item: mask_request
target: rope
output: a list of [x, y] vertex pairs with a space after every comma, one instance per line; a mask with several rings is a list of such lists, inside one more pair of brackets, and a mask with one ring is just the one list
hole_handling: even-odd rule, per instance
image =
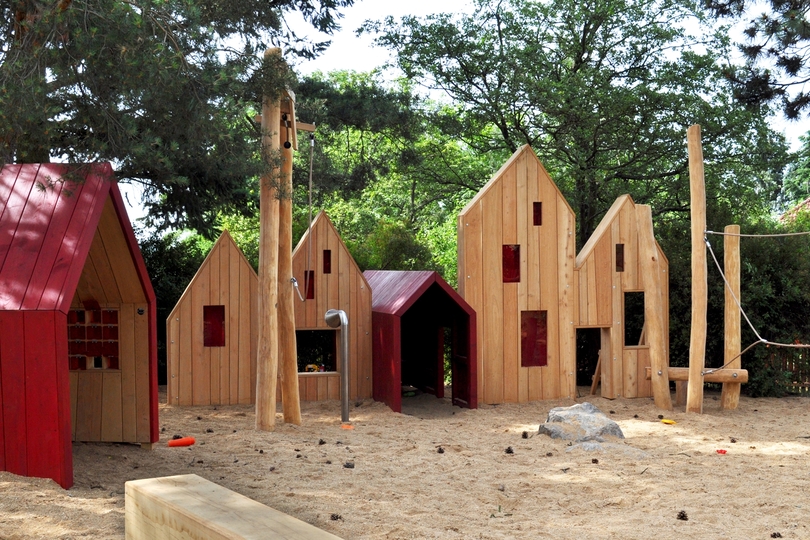
[[[740, 312], [750, 328], [757, 338], [757, 340], [740, 353], [719, 368], [702, 371], [702, 375], [715, 372], [726, 368], [729, 364], [760, 343], [779, 347], [800, 348], [810, 348], [810, 344], [804, 344], [794, 343], [790, 344], [786, 343], [773, 342], [765, 339], [759, 334], [742, 307], [740, 302], [734, 292], [723, 271], [708, 239], [704, 235], [704, 240], [719, 272], [725, 284]], [[740, 236], [757, 236], [755, 235], [737, 235]], [[793, 233], [796, 234], [810, 234], [810, 233]], [[712, 233], [715, 234], [727, 234], [725, 233]], [[710, 234], [710, 230], [705, 233]]]

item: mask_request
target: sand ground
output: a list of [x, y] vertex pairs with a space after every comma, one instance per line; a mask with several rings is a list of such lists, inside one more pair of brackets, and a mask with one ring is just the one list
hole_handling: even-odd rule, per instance
[[[607, 539], [705, 539], [810, 538], [810, 398], [758, 399], [742, 397], [737, 411], [720, 411], [718, 396], [707, 393], [702, 416], [677, 410], [663, 415], [677, 424], [663, 424], [651, 399], [609, 400], [587, 395], [584, 387], [578, 399], [460, 409], [426, 394], [406, 399], [403, 414], [394, 413], [381, 403], [369, 400], [351, 404], [351, 430], [341, 428], [339, 402], [302, 403], [303, 425], [278, 424], [274, 432], [255, 431], [253, 406], [168, 407], [163, 393], [160, 408], [161, 441], [150, 451], [126, 444], [74, 443], [74, 487], [65, 491], [50, 480], [24, 478], [0, 471], [0, 539], [124, 539], [124, 484], [127, 480], [193, 473], [347, 539]], [[535, 433], [551, 408], [589, 400], [621, 425], [626, 439], [599, 451], [586, 451]], [[169, 448], [166, 443], [175, 435], [194, 436], [198, 443], [188, 448]]]

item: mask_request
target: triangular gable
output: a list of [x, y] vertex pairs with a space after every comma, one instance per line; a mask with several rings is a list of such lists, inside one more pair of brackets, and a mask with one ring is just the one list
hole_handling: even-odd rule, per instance
[[203, 276], [208, 276], [207, 270], [213, 258], [223, 252], [230, 252], [231, 255], [236, 254], [239, 266], [248, 268], [250, 276], [258, 279], [256, 272], [244, 254], [235, 242], [227, 230], [223, 231], [189, 283], [170, 314], [169, 318], [175, 317], [177, 312], [187, 297], [191, 295], [191, 291], [200, 279], [204, 279]]
[[460, 212], [460, 216], [464, 216], [472, 208], [490, 191], [495, 184], [501, 181], [509, 169], [515, 166], [518, 161], [522, 158], [531, 159], [535, 161], [537, 166], [537, 177], [549, 183], [556, 191], [559, 200], [563, 201], [571, 212], [574, 213], [567, 200], [552, 179], [530, 145], [526, 144], [517, 149], [512, 155], [499, 169], [491, 178], [465, 206]]
[[475, 312], [464, 299], [435, 271], [401, 271], [367, 270], [364, 275], [372, 289], [372, 312], [389, 314], [401, 317], [425, 292], [429, 287], [435, 284], [441, 288], [446, 295], [467, 313], [471, 314]]
[[155, 297], [110, 165], [106, 163], [89, 165], [40, 164], [6, 165], [0, 174], [0, 280], [4, 285], [0, 291], [0, 310], [57, 310], [67, 313], [87, 258], [106, 200], [110, 197], [146, 296]]

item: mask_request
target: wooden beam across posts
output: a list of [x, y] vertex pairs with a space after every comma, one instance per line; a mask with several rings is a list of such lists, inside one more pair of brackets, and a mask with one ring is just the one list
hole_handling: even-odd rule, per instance
[[703, 157], [700, 125], [693, 125], [688, 128], [687, 135], [690, 181], [691, 233], [692, 304], [689, 367], [689, 379], [687, 389], [686, 411], [701, 414], [703, 410], [703, 387], [704, 379], [701, 375], [705, 365], [705, 355], [707, 324], [707, 309], [708, 297], [706, 248], [704, 238], [706, 227], [706, 204]]
[[[279, 217], [280, 209], [277, 185], [279, 172], [274, 166], [270, 172], [263, 175], [260, 182], [260, 229], [258, 285], [258, 323], [256, 409], [255, 425], [258, 430], [273, 431], [275, 427], [276, 399], [278, 367], [278, 315], [276, 307], [278, 295]], [[264, 96], [262, 106], [262, 154], [269, 163], [274, 162], [274, 154], [280, 147], [280, 138], [281, 114], [279, 98]], [[274, 55], [282, 55], [279, 47], [266, 50], [265, 61]]]
[[[703, 382], [714, 383], [728, 383], [733, 382], [740, 383], [744, 383], [748, 382], [748, 371], [744, 369], [731, 369], [725, 368], [703, 374], [699, 374]], [[691, 375], [689, 368], [675, 367], [669, 367], [667, 370], [669, 380], [676, 381], [684, 381], [691, 380]], [[651, 380], [651, 367], [646, 368], [646, 379]]]
[[[724, 340], [724, 367], [731, 369], [739, 369], [741, 365], [741, 313], [737, 303], [740, 299], [740, 229], [739, 225], [729, 225], [725, 227], [724, 246], [724, 273], [728, 284], [725, 289]], [[722, 409], [732, 410], [738, 407], [741, 386], [741, 382], [729, 382], [722, 385], [721, 404]]]
[[[282, 397], [283, 418], [285, 423], [301, 424], [301, 416], [294, 309], [295, 295], [293, 284], [292, 247], [292, 198], [293, 142], [284, 137], [285, 141], [281, 148], [281, 159], [280, 198], [278, 259], [278, 352]], [[294, 119], [295, 113], [293, 96], [289, 93], [281, 102], [282, 118], [287, 118], [280, 127], [290, 131], [290, 127], [295, 125]]]
[[644, 329], [649, 347], [649, 353], [653, 376], [652, 383], [654, 400], [656, 407], [666, 410], [673, 410], [669, 386], [666, 344], [666, 338], [664, 334], [663, 309], [663, 303], [661, 295], [661, 271], [658, 251], [654, 237], [651, 207], [647, 205], [636, 205], [640, 269], [644, 287]]

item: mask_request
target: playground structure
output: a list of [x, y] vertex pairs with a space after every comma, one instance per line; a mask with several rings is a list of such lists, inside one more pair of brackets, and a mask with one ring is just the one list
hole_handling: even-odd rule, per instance
[[453, 404], [464, 408], [477, 408], [476, 313], [436, 271], [391, 271], [369, 270], [365, 273], [373, 293], [373, 355], [374, 399], [385, 403], [396, 412], [402, 412], [402, 386], [410, 386], [442, 398], [445, 391], [445, 363], [447, 352], [449, 357]]
[[[484, 403], [520, 402], [574, 397], [576, 364], [575, 338], [577, 328], [601, 328], [602, 352], [595, 377], [601, 380], [603, 398], [651, 396], [653, 390], [644, 377], [652, 357], [668, 364], [668, 262], [652, 235], [652, 223], [641, 225], [639, 208], [628, 195], [619, 197], [575, 259], [575, 214], [530, 147], [520, 147], [460, 213], [458, 225], [459, 292], [478, 314], [478, 399]], [[656, 319], [634, 343], [625, 343], [625, 293], [642, 292], [645, 297], [644, 320]], [[645, 252], [655, 268], [644, 278]]]
[[258, 281], [256, 273], [228, 232], [224, 230], [167, 318], [167, 400], [170, 405], [221, 405], [254, 403], [256, 390], [257, 296]]
[[137, 443], [147, 447], [158, 440], [156, 318], [154, 294], [110, 164], [67, 166], [54, 164], [5, 165], [0, 174], [0, 291], [0, 385], [0, 469], [20, 475], [51, 478], [67, 490], [73, 483], [72, 440]]
[[302, 346], [306, 346], [306, 339], [315, 333], [325, 333], [334, 350], [334, 369], [314, 372], [302, 372], [298, 374], [301, 399], [307, 401], [319, 401], [329, 399], [339, 399], [340, 380], [344, 375], [340, 370], [342, 360], [337, 343], [337, 331], [326, 323], [324, 315], [330, 308], [344, 311], [349, 321], [349, 399], [364, 399], [372, 397], [372, 291], [366, 279], [349, 252], [326, 213], [322, 211], [316, 217], [299, 242], [293, 254], [293, 275], [297, 281], [303, 301], [298, 297], [294, 298], [295, 328]]

